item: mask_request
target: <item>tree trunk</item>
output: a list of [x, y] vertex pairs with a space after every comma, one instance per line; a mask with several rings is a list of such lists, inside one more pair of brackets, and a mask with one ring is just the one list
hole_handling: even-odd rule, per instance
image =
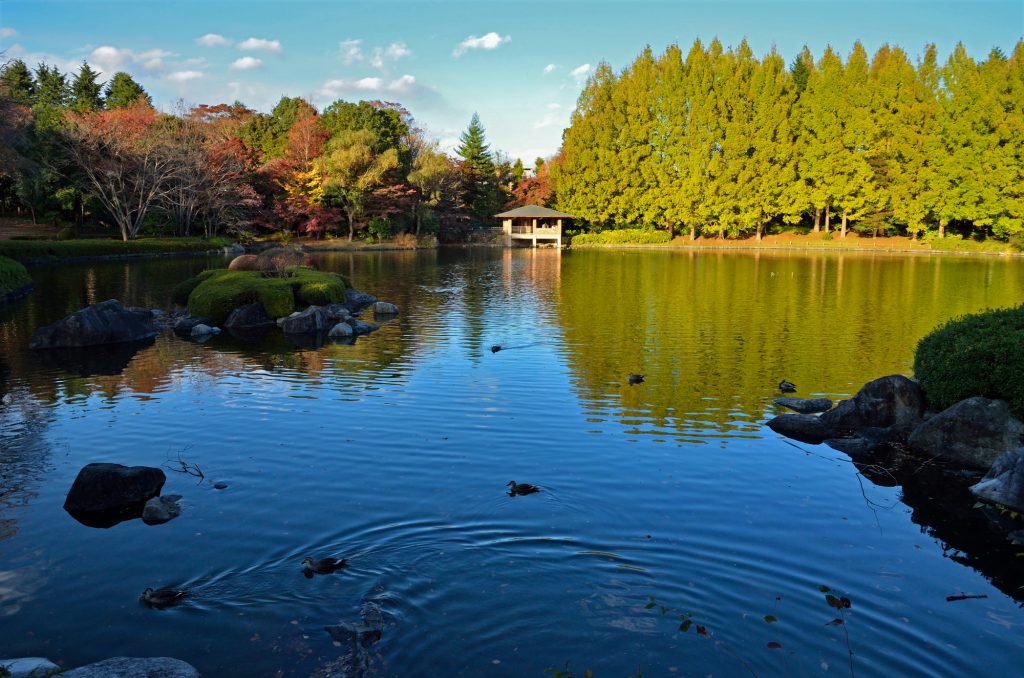
[[725, 233], [724, 228], [720, 227], [718, 231], [718, 238], [721, 240], [725, 240]]
[[945, 235], [946, 224], [948, 222], [944, 219], [939, 219], [939, 237], [944, 239]]
[[820, 233], [820, 221], [822, 212], [822, 208], [819, 207], [815, 208], [814, 222], [813, 233]]
[[689, 236], [690, 241], [695, 241], [697, 237], [696, 230], [696, 226], [691, 224]]
[[763, 223], [759, 221], [756, 228], [756, 241], [760, 243], [762, 239], [763, 227]]
[[348, 221], [349, 230], [348, 237], [348, 241], [351, 242], [353, 241], [354, 233], [354, 225], [353, 216], [350, 212], [346, 210], [346, 214]]
[[420, 209], [415, 209], [415, 235], [418, 239], [420, 235], [422, 216]]
[[825, 212], [825, 219], [824, 232], [829, 234], [830, 230], [830, 216], [831, 212], [830, 205], [830, 201], [826, 203]]
[[843, 238], [845, 238], [847, 234], [848, 212], [847, 209], [844, 208], [842, 215], [841, 236]]

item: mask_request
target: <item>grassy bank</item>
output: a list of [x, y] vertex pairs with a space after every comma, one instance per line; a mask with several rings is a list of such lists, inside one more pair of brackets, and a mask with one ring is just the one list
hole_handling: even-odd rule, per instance
[[0, 240], [0, 257], [7, 257], [19, 261], [40, 261], [44, 260], [100, 256], [194, 252], [198, 253], [230, 246], [234, 242], [225, 238], [204, 239], [200, 238], [155, 238], [129, 241], [107, 240], [98, 239], [94, 240], [43, 241], [31, 240]]
[[0, 300], [12, 293], [32, 284], [32, 280], [24, 266], [20, 263], [9, 258], [0, 256]]
[[438, 247], [438, 240], [433, 236], [422, 236], [418, 238], [411, 236], [403, 236], [377, 243], [369, 243], [359, 240], [348, 241], [347, 239], [338, 238], [317, 240], [305, 239], [294, 239], [289, 242], [294, 245], [300, 245], [307, 251], [384, 251], [401, 250], [432, 249]]
[[760, 242], [753, 238], [734, 239], [700, 238], [693, 240], [686, 236], [679, 236], [670, 239], [667, 232], [661, 231], [634, 229], [622, 229], [574, 236], [570, 246], [583, 248], [598, 247], [641, 247], [683, 249], [767, 249], [845, 250], [920, 253], [939, 252], [959, 253], [1018, 254], [1009, 243], [989, 239], [981, 241], [948, 237], [943, 239], [915, 240], [902, 236], [882, 237], [861, 236], [851, 231], [844, 239], [835, 233], [829, 238], [823, 233], [784, 233], [765, 236]]

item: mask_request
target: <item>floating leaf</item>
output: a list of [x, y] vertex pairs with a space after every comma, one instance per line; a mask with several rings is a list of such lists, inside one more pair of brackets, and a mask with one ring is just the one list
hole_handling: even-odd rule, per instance
[[692, 625], [692, 620], [687, 619], [681, 623], [679, 627], [679, 632], [688, 632]]
[[668, 613], [669, 610], [670, 609], [664, 606], [660, 606], [660, 609], [661, 613], [663, 616]]
[[836, 618], [826, 623], [826, 625], [830, 625], [837, 626], [842, 625], [844, 624], [844, 620], [839, 618]]
[[852, 606], [850, 599], [846, 597], [837, 597], [831, 594], [825, 594], [826, 602], [831, 606], [837, 609], [846, 609]]
[[772, 641], [767, 643], [767, 648], [770, 649], [780, 649], [783, 647], [781, 643], [774, 641]]
[[656, 606], [656, 602], [652, 599], [645, 605], [645, 609], [651, 609], [655, 607]]
[[818, 588], [820, 592], [826, 593], [830, 591], [830, 587], [823, 585], [819, 585]]
[[705, 627], [701, 625], [697, 624], [699, 625], [696, 625], [696, 630], [698, 634], [704, 637], [709, 637], [709, 635]]
[[774, 623], [778, 621], [776, 617], [772, 615], [765, 615], [764, 617], [764, 621], [769, 624]]

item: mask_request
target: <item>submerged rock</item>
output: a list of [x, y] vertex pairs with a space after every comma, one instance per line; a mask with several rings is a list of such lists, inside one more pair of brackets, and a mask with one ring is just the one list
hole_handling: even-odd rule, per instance
[[167, 657], [137, 658], [121, 657], [115, 657], [74, 669], [62, 674], [62, 678], [199, 678], [200, 675], [196, 668], [181, 660]]
[[159, 330], [152, 322], [152, 318], [148, 311], [140, 309], [143, 313], [134, 312], [124, 307], [119, 301], [112, 299], [89, 306], [74, 313], [53, 324], [40, 328], [33, 336], [30, 343], [31, 349], [71, 348], [137, 341], [152, 338], [159, 334]]
[[226, 329], [247, 330], [272, 326], [274, 322], [267, 314], [262, 304], [257, 302], [236, 308], [231, 313], [223, 324]]
[[153, 525], [165, 523], [180, 515], [181, 508], [177, 501], [181, 499], [181, 495], [167, 495], [152, 498], [147, 501], [144, 507], [142, 515], [142, 520], [147, 524]]
[[955, 404], [919, 425], [909, 437], [908, 443], [915, 452], [932, 456], [937, 455], [974, 468], [988, 469], [1003, 452], [1019, 447], [1024, 441], [1024, 424], [1012, 416], [1007, 402], [979, 397], [972, 397]]
[[832, 408], [833, 404], [831, 400], [827, 398], [805, 398], [781, 397], [774, 399], [774, 403], [781, 406], [802, 414], [813, 414], [825, 412]]
[[1024, 448], [1018, 448], [1004, 453], [998, 457], [982, 480], [970, 488], [971, 492], [980, 499], [1000, 504], [1018, 511], [1024, 511]]
[[377, 301], [372, 306], [374, 314], [382, 316], [394, 316], [399, 315], [399, 308], [395, 305], [391, 303], [382, 301]]
[[101, 513], [141, 504], [158, 495], [166, 480], [164, 472], [158, 468], [139, 466], [129, 467], [112, 463], [90, 463], [80, 470], [66, 498], [63, 508], [70, 513]]
[[220, 334], [220, 328], [201, 323], [193, 326], [189, 335], [193, 338], [206, 338]]
[[304, 311], [295, 313], [285, 318], [281, 326], [282, 330], [287, 334], [305, 334], [325, 331], [328, 325], [328, 321], [325, 312], [318, 306], [310, 306]]
[[195, 316], [187, 315], [178, 319], [175, 323], [173, 328], [176, 333], [190, 336], [194, 327], [201, 324], [209, 326], [216, 326], [216, 321], [214, 318], [205, 316]]
[[901, 375], [891, 375], [874, 380], [866, 384], [851, 399], [842, 401], [835, 408], [820, 415], [823, 424], [839, 432], [854, 432], [867, 427], [894, 428], [906, 435], [922, 421], [926, 406], [925, 394], [917, 383]]
[[825, 439], [837, 437], [834, 429], [825, 424], [820, 417], [803, 414], [782, 414], [768, 421], [767, 426], [776, 432], [793, 439], [808, 443], [815, 444], [822, 443]]
[[0, 659], [0, 675], [7, 676], [11, 678], [45, 678], [58, 673], [62, 670], [59, 666], [46, 658], [38, 657], [26, 657], [28, 658]]

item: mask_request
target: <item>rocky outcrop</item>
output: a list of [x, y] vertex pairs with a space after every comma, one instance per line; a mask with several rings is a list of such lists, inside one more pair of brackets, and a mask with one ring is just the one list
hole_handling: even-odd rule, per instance
[[908, 442], [913, 451], [923, 454], [937, 455], [973, 468], [986, 469], [1003, 453], [1024, 443], [1024, 424], [1012, 416], [1007, 402], [979, 397], [973, 397], [962, 401], [935, 415], [918, 426], [909, 437]]
[[116, 657], [74, 669], [62, 674], [62, 678], [199, 678], [200, 674], [193, 666], [181, 660], [167, 657], [137, 658], [121, 657]]
[[249, 330], [272, 326], [274, 322], [267, 314], [262, 304], [257, 302], [236, 308], [228, 317], [223, 324], [226, 329], [243, 330]]
[[347, 321], [352, 315], [350, 311], [346, 305], [341, 303], [333, 303], [322, 307], [323, 310], [327, 318], [330, 323], [337, 323]]
[[129, 467], [112, 463], [90, 463], [80, 470], [66, 498], [64, 508], [70, 513], [86, 514], [91, 513], [102, 513], [139, 505], [158, 495], [166, 480], [164, 472], [158, 468], [139, 466]]
[[40, 328], [31, 339], [30, 348], [35, 349], [70, 348], [138, 341], [152, 338], [159, 334], [159, 330], [153, 323], [147, 311], [144, 315], [125, 308], [119, 301], [112, 299], [82, 309], [53, 324]]
[[373, 313], [377, 316], [395, 316], [399, 315], [399, 308], [395, 305], [391, 303], [382, 301], [378, 301], [372, 304]]
[[1024, 448], [1018, 448], [1006, 452], [997, 458], [987, 473], [980, 482], [970, 488], [971, 492], [980, 499], [999, 504], [1020, 511], [1024, 512]]
[[833, 405], [832, 401], [827, 398], [806, 398], [780, 397], [772, 401], [776, 404], [802, 414], [814, 414], [824, 412], [830, 410]]
[[310, 306], [305, 311], [294, 313], [286, 318], [281, 324], [282, 330], [287, 334], [306, 334], [325, 331], [328, 327], [328, 320], [323, 310], [318, 306]]
[[329, 339], [346, 339], [354, 336], [354, 331], [351, 325], [345, 322], [339, 322], [331, 329], [328, 335]]
[[58, 673], [62, 670], [59, 666], [46, 658], [35, 657], [12, 659], [0, 659], [0, 675], [12, 678], [45, 678]]
[[348, 289], [346, 292], [345, 304], [352, 313], [356, 313], [365, 308], [373, 304], [377, 301], [376, 297], [367, 293], [352, 289]]
[[821, 415], [822, 422], [840, 435], [870, 427], [881, 428], [893, 428], [907, 435], [922, 421], [926, 406], [925, 394], [917, 383], [901, 375], [891, 375], [874, 380], [862, 387], [853, 398], [841, 402], [833, 409]]
[[820, 443], [829, 438], [835, 437], [834, 430], [825, 424], [820, 417], [803, 414], [785, 414], [777, 416], [766, 423], [772, 430], [785, 436], [803, 442], [814, 444]]
[[165, 523], [180, 515], [181, 508], [177, 501], [181, 499], [181, 495], [168, 495], [150, 498], [143, 507], [142, 520], [147, 524], [153, 525]]

